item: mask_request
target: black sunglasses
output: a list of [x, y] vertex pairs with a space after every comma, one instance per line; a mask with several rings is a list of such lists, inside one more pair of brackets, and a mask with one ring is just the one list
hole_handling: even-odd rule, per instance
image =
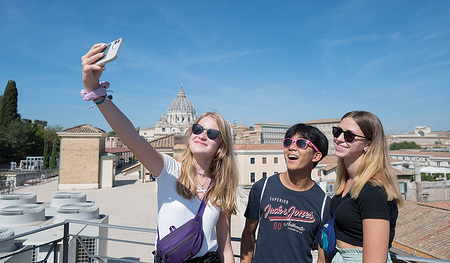
[[205, 129], [207, 132], [207, 137], [211, 140], [215, 140], [220, 135], [220, 131], [219, 131], [215, 129], [206, 129], [202, 126], [199, 124], [193, 124], [192, 129], [192, 133], [198, 135], [204, 132]]
[[340, 133], [344, 133], [344, 137], [345, 141], [351, 143], [356, 138], [354, 137], [359, 137], [364, 138], [370, 141], [371, 139], [367, 137], [359, 135], [357, 135], [350, 131], [344, 131], [342, 128], [338, 127], [332, 127], [332, 132], [334, 137], [337, 138], [342, 134]]

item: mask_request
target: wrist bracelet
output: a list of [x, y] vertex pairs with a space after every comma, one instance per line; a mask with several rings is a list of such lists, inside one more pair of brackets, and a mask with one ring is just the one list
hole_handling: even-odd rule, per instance
[[104, 96], [97, 98], [99, 99], [94, 100], [95, 104], [98, 105], [102, 104], [105, 100], [112, 100], [113, 96], [111, 95], [106, 95], [108, 96]]
[[101, 96], [103, 97], [100, 97], [94, 100], [95, 104], [97, 105], [102, 104], [105, 100], [105, 96]]

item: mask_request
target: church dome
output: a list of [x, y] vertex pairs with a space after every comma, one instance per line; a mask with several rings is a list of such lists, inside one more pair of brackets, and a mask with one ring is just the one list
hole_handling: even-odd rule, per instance
[[191, 101], [190, 100], [186, 98], [185, 93], [182, 87], [182, 85], [178, 94], [178, 97], [173, 100], [169, 105], [167, 113], [182, 112], [187, 113], [191, 113], [195, 114], [195, 109]]

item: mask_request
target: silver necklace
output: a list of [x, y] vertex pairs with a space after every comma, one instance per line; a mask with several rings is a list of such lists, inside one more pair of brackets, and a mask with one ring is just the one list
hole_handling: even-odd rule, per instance
[[208, 189], [204, 189], [204, 187], [206, 184], [208, 180], [208, 176], [207, 173], [201, 173], [197, 172], [197, 175], [200, 175], [206, 177], [206, 178], [203, 184], [201, 182], [199, 187], [198, 183], [197, 186], [197, 193], [200, 192], [205, 194], [207, 190]]

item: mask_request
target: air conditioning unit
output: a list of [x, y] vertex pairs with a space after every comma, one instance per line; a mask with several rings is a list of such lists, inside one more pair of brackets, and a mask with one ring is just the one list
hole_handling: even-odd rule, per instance
[[[0, 259], [0, 263], [18, 263], [29, 262], [32, 254], [31, 250], [23, 252], [19, 254], [12, 256], [6, 256], [12, 253], [18, 252], [25, 249], [25, 248], [20, 241], [16, 241], [12, 239], [8, 241], [2, 242], [0, 244]], [[14, 236], [14, 231], [10, 228], [0, 227], [0, 242]], [[5, 256], [5, 258], [2, 257]]]
[[[33, 230], [69, 219], [107, 224], [109, 220], [108, 215], [99, 215], [99, 208], [95, 203], [86, 201], [86, 194], [79, 192], [62, 192], [55, 194], [52, 198], [51, 202], [38, 204], [36, 202], [36, 195], [32, 193], [13, 194], [3, 195], [0, 196], [0, 225], [10, 228], [17, 234], [19, 234]], [[108, 229], [99, 227], [79, 224], [70, 224], [69, 230], [71, 235], [79, 235], [91, 253], [105, 256], [107, 251], [107, 243]], [[63, 235], [63, 226], [54, 228], [24, 237], [21, 247], [30, 247], [40, 245], [54, 240]], [[0, 263], [5, 262], [37, 262], [42, 260], [50, 253], [47, 262], [49, 263], [53, 262], [54, 255], [50, 245], [46, 245], [25, 253], [12, 256], [9, 260], [21, 259], [18, 261], [4, 261], [0, 260]], [[69, 252], [70, 262], [89, 262], [89, 258], [75, 238], [69, 239]], [[57, 244], [56, 253], [58, 253], [59, 263], [62, 259], [62, 242]]]

